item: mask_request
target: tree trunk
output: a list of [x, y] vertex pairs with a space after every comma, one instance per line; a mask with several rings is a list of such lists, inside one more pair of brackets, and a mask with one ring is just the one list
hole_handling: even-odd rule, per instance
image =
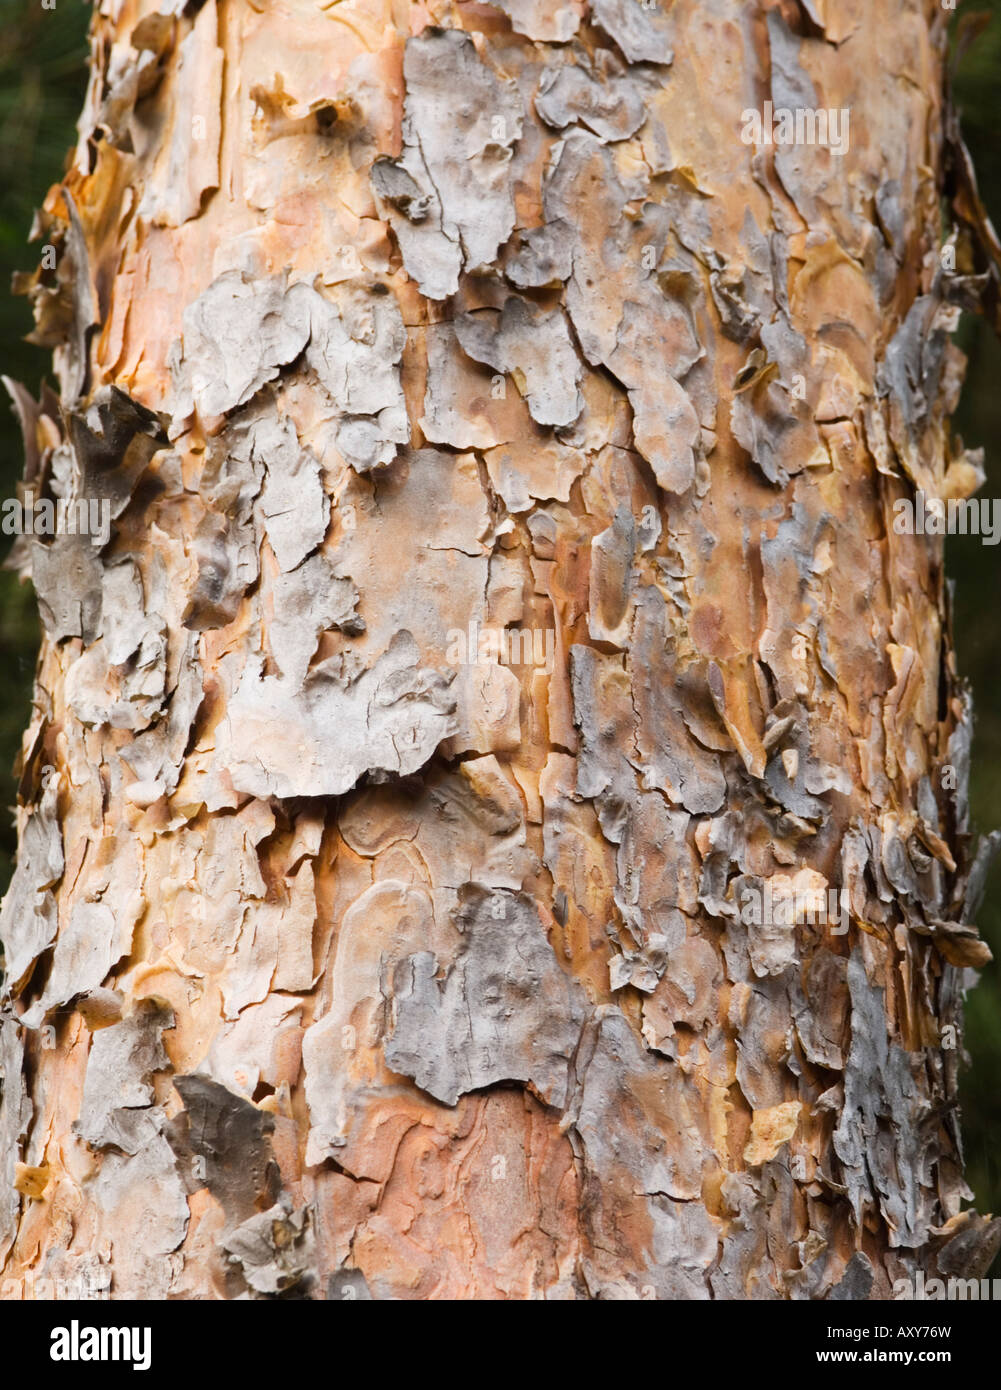
[[[43, 265], [31, 282], [40, 341], [54, 345], [62, 401], [15, 391], [34, 497], [95, 502], [98, 525], [17, 542], [45, 621], [34, 716], [24, 742], [19, 865], [1, 920], [9, 989], [4, 1024], [0, 1266], [12, 1297], [31, 1280], [122, 1297], [866, 1299], [925, 1272], [986, 1269], [999, 1226], [965, 1212], [956, 1095], [964, 973], [988, 957], [970, 922], [988, 848], [973, 861], [965, 794], [971, 714], [950, 650], [941, 538], [897, 526], [911, 501], [967, 497], [981, 474], [948, 429], [963, 365], [949, 338], [959, 304], [996, 285], [985, 224], [944, 101], [945, 11], [931, 1], [535, 0], [164, 5], [105, 0], [94, 19], [91, 86], [73, 166], [42, 212]], [[954, 197], [957, 225], [940, 256], [941, 195]]]

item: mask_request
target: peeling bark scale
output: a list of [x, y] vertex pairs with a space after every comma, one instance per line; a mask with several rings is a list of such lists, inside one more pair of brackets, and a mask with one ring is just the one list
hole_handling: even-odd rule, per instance
[[[934, 0], [500, 0], [490, 3], [282, 0], [105, 0], [94, 8], [91, 83], [73, 163], [39, 216], [58, 265], [28, 278], [39, 342], [53, 347], [61, 395], [9, 386], [25, 430], [25, 487], [53, 499], [105, 500], [112, 534], [21, 537], [14, 561], [34, 581], [44, 626], [33, 717], [23, 743], [18, 866], [0, 920], [7, 974], [0, 1032], [0, 1266], [3, 1278], [86, 1279], [115, 1298], [866, 1299], [922, 1272], [982, 1273], [1001, 1227], [966, 1209], [957, 1109], [963, 993], [989, 955], [972, 924], [993, 843], [974, 844], [965, 799], [972, 710], [952, 657], [941, 539], [894, 533], [894, 500], [971, 495], [983, 475], [949, 430], [964, 365], [950, 338], [960, 307], [998, 304], [993, 247], [944, 91], [945, 21]], [[742, 140], [746, 111], [850, 111], [848, 148]], [[550, 659], [451, 658], [456, 633], [548, 633]], [[944, 194], [960, 269], [946, 271], [938, 251]]]

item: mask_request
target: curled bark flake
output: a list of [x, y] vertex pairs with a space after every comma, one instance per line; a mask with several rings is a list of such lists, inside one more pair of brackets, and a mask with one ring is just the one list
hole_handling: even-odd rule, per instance
[[[218, 188], [222, 116], [220, 95], [225, 54], [219, 45], [216, 0], [207, 0], [178, 48], [176, 69], [171, 86], [171, 100], [168, 110], [169, 132], [165, 134], [147, 183], [141, 213], [156, 224], [175, 228], [200, 214], [205, 194]], [[153, 55], [144, 55], [136, 74], [137, 94], [143, 66], [149, 66]], [[156, 42], [154, 34], [138, 34], [140, 43]]]

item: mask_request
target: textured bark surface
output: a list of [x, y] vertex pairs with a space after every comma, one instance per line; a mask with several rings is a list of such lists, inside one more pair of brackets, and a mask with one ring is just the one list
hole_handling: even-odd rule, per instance
[[[209, 0], [163, 15], [134, 0], [104, 0], [95, 19], [92, 82], [74, 165], [41, 216], [59, 267], [34, 278], [38, 338], [55, 346], [62, 401], [16, 395], [27, 438], [26, 482], [54, 496], [106, 498], [115, 524], [103, 551], [80, 535], [18, 544], [45, 619], [35, 715], [25, 743], [18, 871], [2, 913], [8, 996], [3, 1017], [0, 1236], [4, 1276], [88, 1277], [114, 1297], [633, 1298], [869, 1298], [920, 1269], [980, 1273], [998, 1228], [961, 1209], [964, 1190], [956, 1104], [962, 990], [987, 955], [971, 922], [990, 846], [973, 855], [965, 796], [971, 714], [951, 656], [940, 538], [893, 533], [895, 499], [968, 496], [980, 474], [948, 430], [963, 364], [949, 337], [960, 303], [994, 291], [974, 191], [943, 107], [944, 11], [917, 0], [782, 3], [498, 0], [498, 4]], [[744, 110], [849, 108], [849, 151], [743, 143]], [[763, 893], [843, 892], [848, 922], [772, 927], [741, 908]], [[954, 180], [958, 272], [941, 268], [940, 194]], [[529, 640], [477, 660], [476, 628]]]

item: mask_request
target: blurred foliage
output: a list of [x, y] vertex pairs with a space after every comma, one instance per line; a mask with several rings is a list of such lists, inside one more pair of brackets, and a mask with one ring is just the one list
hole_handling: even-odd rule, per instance
[[[34, 210], [65, 166], [86, 84], [86, 32], [91, 7], [83, 0], [56, 0], [55, 10], [43, 9], [39, 0], [0, 0], [0, 370], [37, 391], [49, 364], [48, 354], [21, 341], [32, 325], [28, 306], [5, 292], [12, 270], [33, 268], [38, 257], [26, 243]], [[955, 537], [948, 542], [948, 570], [955, 582], [955, 630], [960, 668], [973, 683], [978, 708], [971, 790], [974, 820], [981, 830], [1001, 825], [1001, 702], [996, 684], [1001, 646], [1001, 553], [970, 538]], [[967, 1046], [973, 1061], [962, 1077], [963, 1126], [969, 1166], [968, 1177], [980, 1211], [1001, 1210], [1001, 862], [992, 873], [979, 925], [996, 953], [967, 1005]], [[38, 633], [33, 593], [6, 572], [0, 574], [0, 890], [8, 881], [15, 844], [9, 811], [16, 797], [11, 769], [28, 716]], [[995, 102], [1001, 70], [1001, 0], [974, 0], [959, 7], [954, 36], [969, 12], [992, 13], [992, 21], [961, 57], [954, 80], [955, 95], [983, 197], [996, 226], [1001, 227], [1001, 146]], [[955, 425], [968, 445], [985, 447], [988, 479], [982, 495], [1001, 497], [1001, 346], [983, 320], [964, 317], [957, 339], [970, 358], [967, 385]], [[0, 498], [11, 496], [21, 469], [21, 440], [13, 413], [0, 403]]]
[[[32, 269], [38, 262], [37, 248], [26, 245], [35, 210], [66, 166], [67, 152], [75, 140], [75, 126], [86, 88], [87, 29], [92, 7], [83, 0], [56, 0], [56, 9], [43, 9], [39, 0], [0, 0], [0, 372], [26, 384], [37, 398], [42, 379], [50, 369], [51, 353], [22, 341], [34, 324], [27, 302], [8, 293], [12, 271]], [[0, 892], [7, 886], [16, 845], [11, 808], [17, 796], [12, 768], [29, 715], [39, 629], [33, 589], [4, 570], [0, 574]], [[20, 428], [4, 391], [0, 390], [0, 499], [12, 497], [24, 464]], [[0, 559], [7, 557], [12, 538], [0, 537]]]
[[[983, 832], [1001, 825], [1001, 697], [996, 683], [1001, 665], [1001, 549], [959, 535], [947, 541], [947, 572], [955, 583], [955, 636], [960, 671], [971, 681], [975, 699], [976, 720], [971, 777], [971, 806], [974, 825]], [[1001, 857], [995, 862], [977, 923], [996, 957], [967, 999], [965, 1043], [973, 1064], [963, 1071], [961, 1089], [962, 1123], [970, 1183], [978, 1210], [1001, 1215]], [[977, 172], [981, 195], [996, 228], [1001, 226], [1001, 150], [996, 103], [1001, 75], [1001, 0], [980, 0], [961, 6], [954, 37], [970, 14], [991, 15], [990, 22], [960, 58], [954, 80], [954, 96], [961, 113], [964, 136]], [[1001, 499], [1001, 344], [984, 319], [964, 315], [956, 340], [969, 357], [967, 380], [954, 426], [967, 445], [984, 447], [987, 479], [980, 496]], [[1001, 1258], [992, 1271], [1001, 1276]]]

